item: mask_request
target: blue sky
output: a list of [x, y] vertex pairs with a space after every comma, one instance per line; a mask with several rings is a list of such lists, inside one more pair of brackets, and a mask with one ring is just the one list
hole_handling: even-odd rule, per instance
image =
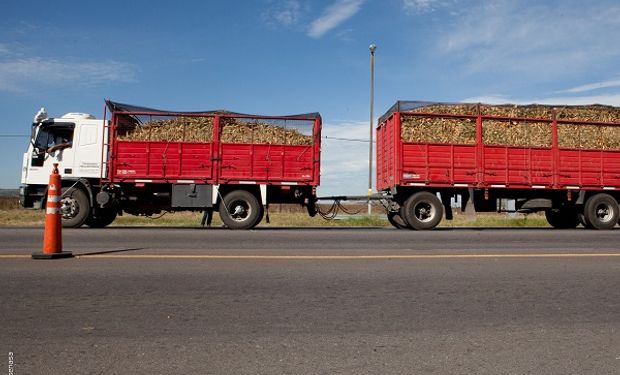
[[[375, 117], [386, 111], [396, 100], [465, 101], [529, 103], [597, 103], [620, 105], [620, 2], [609, 0], [578, 1], [360, 0], [310, 0], [196, 1], [108, 1], [104, 2], [4, 0], [0, 24], [0, 145], [6, 160], [0, 170], [0, 188], [18, 187], [22, 155], [29, 140], [12, 135], [27, 135], [32, 117], [43, 105], [52, 117], [69, 112], [86, 112], [102, 117], [104, 98], [162, 109], [184, 110], [229, 109], [233, 111], [272, 115], [321, 111], [326, 137], [368, 139], [369, 97], [369, 43], [376, 43]], [[366, 194], [368, 144], [324, 139], [321, 194]]]

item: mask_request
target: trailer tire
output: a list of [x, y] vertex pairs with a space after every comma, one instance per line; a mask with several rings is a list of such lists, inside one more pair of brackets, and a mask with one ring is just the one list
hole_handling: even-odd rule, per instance
[[586, 219], [584, 214], [582, 213], [578, 213], [578, 220], [581, 225], [585, 228], [590, 229], [594, 229], [594, 228]]
[[219, 210], [220, 218], [229, 229], [250, 229], [257, 225], [263, 217], [262, 206], [254, 194], [244, 190], [235, 190], [225, 195], [219, 206]]
[[545, 216], [548, 222], [553, 228], [560, 229], [574, 229], [579, 225], [580, 221], [577, 213], [574, 207], [565, 207], [558, 209], [551, 209], [545, 210]]
[[389, 223], [394, 227], [398, 229], [407, 229], [408, 227], [407, 223], [405, 221], [400, 215], [398, 212], [394, 212], [390, 211], [387, 214], [387, 218]]
[[588, 198], [584, 206], [584, 217], [587, 224], [595, 229], [612, 229], [618, 222], [620, 214], [620, 211], [618, 203], [613, 196], [603, 193], [599, 193]]
[[115, 219], [117, 215], [116, 209], [112, 208], [108, 208], [104, 209], [99, 209], [96, 215], [92, 213], [84, 223], [91, 228], [103, 228], [111, 224]]
[[62, 189], [62, 195], [60, 201], [60, 207], [62, 227], [69, 228], [77, 228], [83, 225], [89, 217], [90, 213], [90, 205], [88, 197], [85, 191], [79, 188], [73, 187]]
[[443, 204], [435, 194], [427, 191], [423, 191], [414, 194], [406, 200], [401, 209], [401, 215], [406, 221], [410, 228], [418, 230], [429, 230], [435, 228], [442, 220], [444, 212]]

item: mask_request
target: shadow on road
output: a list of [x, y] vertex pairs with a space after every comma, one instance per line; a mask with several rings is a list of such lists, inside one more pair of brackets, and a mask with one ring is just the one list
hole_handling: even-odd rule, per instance
[[74, 256], [85, 256], [100, 255], [116, 253], [129, 252], [133, 251], [137, 251], [145, 249], [146, 248], [127, 248], [129, 249], [124, 249], [110, 250], [94, 252], [78, 253], [73, 253]]

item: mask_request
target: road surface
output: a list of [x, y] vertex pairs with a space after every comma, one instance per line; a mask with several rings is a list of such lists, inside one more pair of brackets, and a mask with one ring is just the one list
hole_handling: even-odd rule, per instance
[[65, 250], [72, 251], [77, 258], [51, 261], [32, 260], [27, 256], [41, 248], [42, 230], [0, 228], [0, 317], [0, 349], [4, 354], [3, 372], [7, 372], [9, 357], [14, 363], [13, 374], [89, 373], [94, 374], [567, 374], [620, 374], [620, 231], [504, 229], [458, 229], [415, 232], [386, 229], [284, 229], [237, 232], [215, 229], [126, 228], [64, 230]]

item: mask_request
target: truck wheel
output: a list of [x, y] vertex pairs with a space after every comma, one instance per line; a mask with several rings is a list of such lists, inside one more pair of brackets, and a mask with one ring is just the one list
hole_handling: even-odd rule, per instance
[[250, 192], [242, 190], [237, 190], [229, 193], [223, 198], [223, 202], [220, 203], [219, 212], [221, 219], [228, 228], [233, 229], [250, 229], [258, 224], [262, 217], [262, 206], [256, 197]]
[[409, 228], [407, 224], [399, 214], [400, 213], [388, 211], [390, 212], [387, 213], [387, 218], [390, 224], [396, 228], [399, 229], [404, 229]]
[[586, 223], [590, 225], [595, 229], [611, 229], [618, 223], [619, 215], [620, 216], [618, 202], [611, 196], [604, 193], [600, 193], [590, 197], [586, 202], [584, 208], [584, 215]]
[[92, 213], [85, 222], [86, 225], [92, 228], [103, 228], [111, 224], [115, 219], [117, 215], [116, 209], [106, 208], [108, 209], [100, 209], [96, 211], [96, 214]]
[[576, 210], [572, 207], [565, 207], [558, 209], [549, 209], [545, 211], [545, 216], [549, 224], [553, 227], [557, 229], [572, 229], [577, 227], [580, 222]]
[[423, 191], [414, 194], [406, 200], [402, 210], [401, 211], [401, 215], [412, 229], [421, 230], [427, 230], [435, 228], [441, 222], [444, 212], [444, 208], [441, 202], [436, 195], [430, 192]]
[[71, 187], [71, 188], [62, 188], [62, 196], [60, 202], [60, 210], [62, 217], [62, 226], [66, 228], [77, 228], [83, 225], [89, 217], [90, 211], [90, 206], [88, 198], [86, 194], [82, 189]]

